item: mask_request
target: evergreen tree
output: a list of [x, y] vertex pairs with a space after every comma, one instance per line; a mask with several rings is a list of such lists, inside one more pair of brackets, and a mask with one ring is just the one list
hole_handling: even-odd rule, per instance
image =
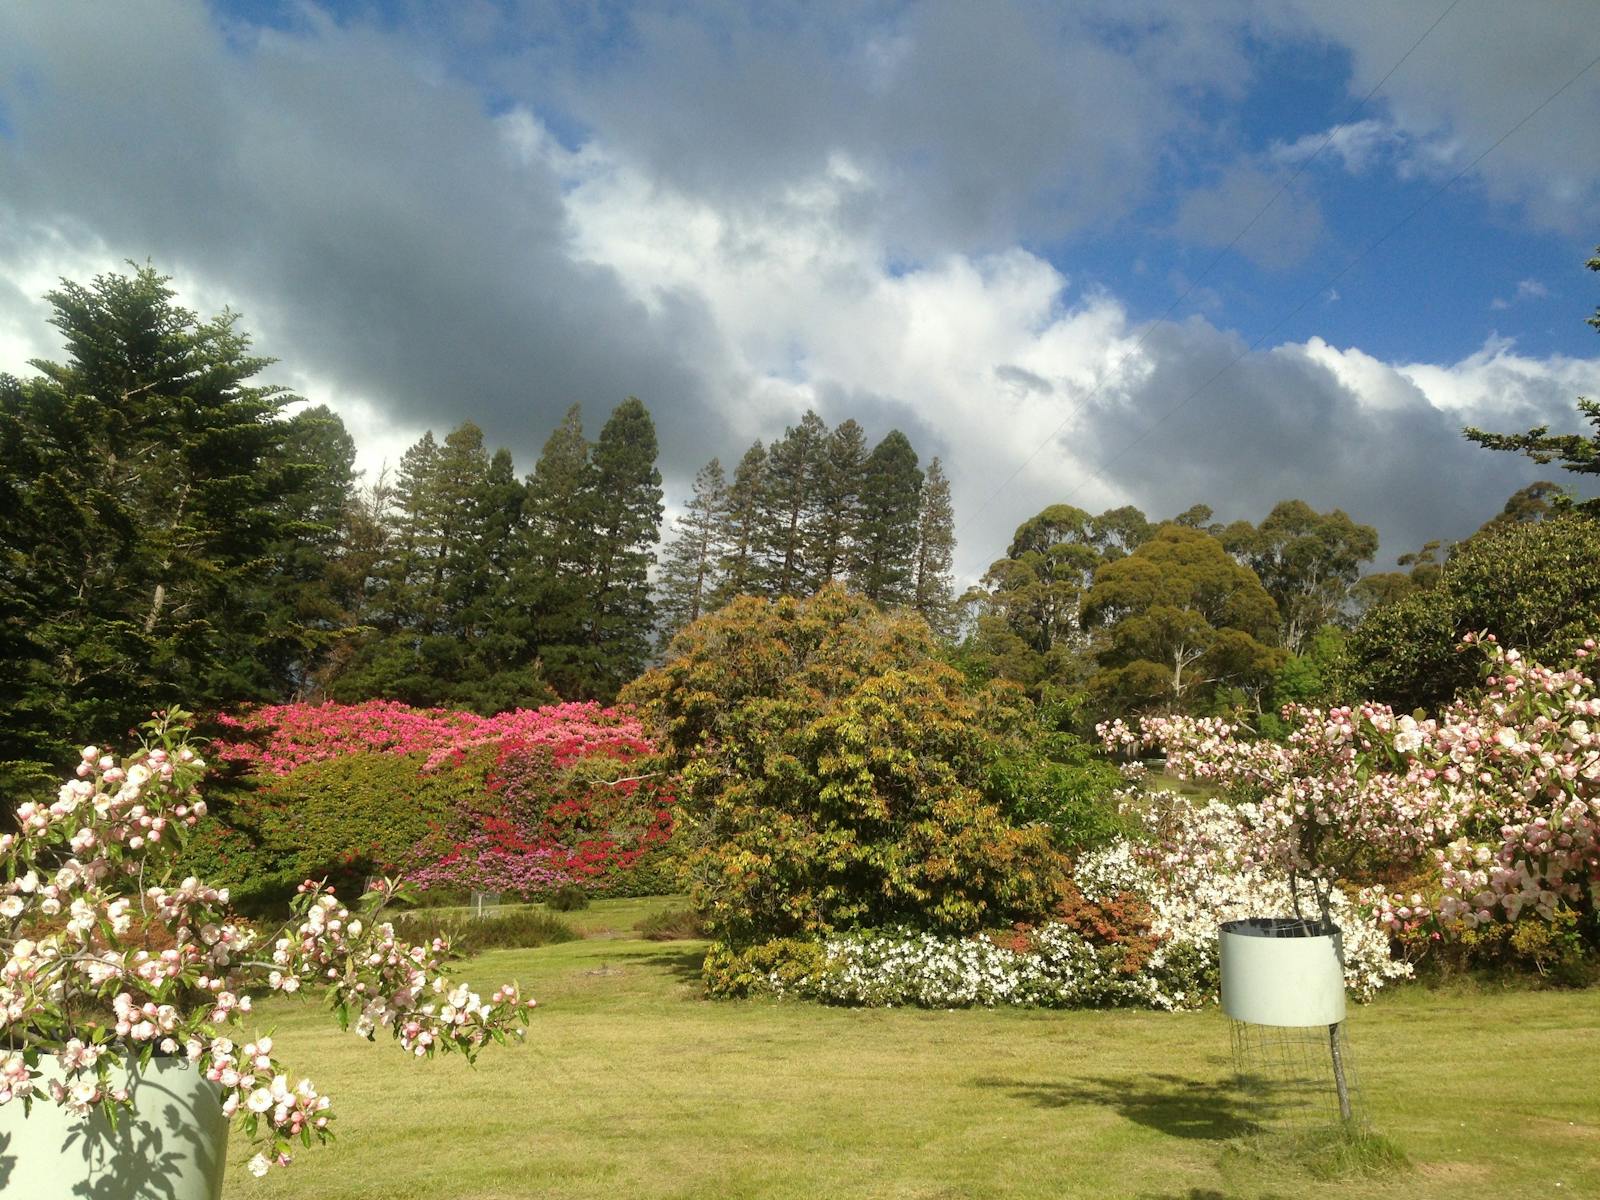
[[664, 648], [678, 631], [711, 609], [712, 596], [718, 591], [718, 566], [726, 550], [722, 540], [727, 528], [728, 492], [725, 474], [719, 460], [714, 458], [697, 472], [691, 497], [682, 515], [675, 519], [675, 536], [667, 548], [658, 588], [659, 645]]
[[828, 437], [827, 427], [815, 413], [808, 410], [798, 425], [790, 427], [770, 451], [762, 502], [763, 558], [771, 593], [780, 596], [801, 595], [814, 575], [814, 566], [807, 563], [807, 551], [822, 493], [823, 460]]
[[0, 626], [4, 631], [0, 687], [0, 761], [54, 762], [68, 750], [67, 738], [120, 735], [157, 704], [213, 708], [270, 695], [270, 672], [239, 668], [254, 661], [268, 619], [295, 619], [267, 597], [273, 571], [297, 533], [282, 500], [307, 481], [285, 455], [284, 390], [249, 383], [271, 360], [253, 356], [232, 312], [204, 321], [176, 304], [168, 279], [146, 266], [129, 275], [101, 275], [88, 286], [67, 282], [47, 296], [67, 350], [66, 363], [35, 361], [33, 379], [0, 378]]
[[542, 674], [561, 696], [578, 695], [586, 675], [582, 650], [586, 635], [594, 560], [593, 527], [590, 510], [595, 491], [591, 449], [583, 431], [580, 406], [574, 404], [548, 438], [526, 486], [525, 517], [521, 543], [508, 573], [506, 613], [525, 647], [540, 661]]
[[913, 601], [920, 501], [923, 478], [914, 449], [901, 431], [893, 430], [873, 450], [865, 462], [862, 496], [862, 517], [853, 553], [853, 585], [871, 600], [881, 605], [909, 604]]
[[813, 591], [848, 574], [850, 548], [858, 533], [861, 516], [861, 495], [867, 450], [865, 432], [855, 420], [847, 419], [836, 427], [826, 438], [818, 465], [816, 503], [807, 537], [808, 590]]
[[713, 607], [719, 608], [737, 595], [765, 593], [764, 579], [760, 554], [763, 503], [766, 487], [768, 455], [759, 439], [746, 451], [737, 467], [728, 495], [723, 526], [718, 540], [724, 549], [718, 567], [719, 582], [713, 600]]
[[922, 488], [914, 571], [912, 604], [936, 633], [948, 638], [953, 633], [953, 587], [951, 575], [955, 545], [954, 518], [949, 483], [939, 458], [935, 457], [929, 463]]
[[596, 442], [593, 458], [593, 586], [588, 625], [588, 646], [592, 672], [583, 685], [583, 694], [610, 700], [620, 687], [642, 671], [648, 656], [654, 608], [649, 581], [663, 511], [661, 477], [655, 465], [658, 447], [653, 421], [644, 405], [631, 395], [613, 411]]
[[324, 405], [301, 410], [286, 422], [279, 467], [290, 484], [280, 502], [283, 536], [271, 548], [271, 573], [262, 585], [263, 638], [251, 660], [236, 665], [239, 670], [260, 673], [252, 691], [273, 696], [302, 694], [314, 685], [313, 680], [334, 645], [353, 631], [356, 617], [339, 585], [340, 577], [333, 567], [340, 557], [355, 499], [355, 445], [341, 419]]

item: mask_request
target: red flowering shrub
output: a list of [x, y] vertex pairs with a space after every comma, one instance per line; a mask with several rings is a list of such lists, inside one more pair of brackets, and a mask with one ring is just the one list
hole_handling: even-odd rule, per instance
[[[338, 866], [399, 866], [421, 887], [542, 894], [573, 882], [602, 883], [666, 841], [673, 829], [671, 788], [642, 764], [653, 748], [630, 711], [579, 702], [484, 716], [377, 701], [357, 705], [307, 704], [267, 706], [221, 720], [234, 736], [215, 757], [243, 765], [257, 784], [238, 814], [264, 836], [239, 839], [274, 862], [293, 856], [300, 876], [317, 869], [296, 851], [303, 849], [326, 870]], [[319, 834], [317, 847], [298, 847], [302, 831]], [[372, 767], [351, 773], [363, 761]]]

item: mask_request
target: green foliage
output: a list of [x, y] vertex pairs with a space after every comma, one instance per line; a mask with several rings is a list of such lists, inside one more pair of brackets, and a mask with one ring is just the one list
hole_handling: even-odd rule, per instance
[[803, 981], [814, 979], [828, 968], [823, 945], [817, 941], [798, 938], [782, 938], [735, 949], [719, 942], [709, 948], [702, 969], [706, 996], [718, 999], [736, 999], [782, 992], [800, 992]]
[[691, 497], [675, 524], [675, 535], [665, 554], [658, 586], [659, 645], [665, 647], [678, 630], [710, 610], [718, 579], [718, 565], [726, 550], [725, 539], [728, 522], [729, 494], [724, 472], [719, 460], [714, 458], [697, 472]]
[[1276, 605], [1251, 569], [1234, 561], [1215, 537], [1171, 522], [1160, 527], [1130, 555], [1100, 566], [1082, 604], [1084, 622], [1105, 627], [1108, 643], [1097, 655], [1100, 668], [1088, 685], [1105, 712], [1156, 706], [1191, 707], [1204, 703], [1219, 685], [1255, 690], [1265, 685], [1284, 660], [1275, 644], [1278, 622]]
[[994, 730], [986, 789], [1010, 821], [1018, 825], [1038, 824], [1047, 827], [1057, 848], [1075, 855], [1130, 833], [1130, 824], [1119, 809], [1116, 793], [1125, 783], [1118, 768], [1070, 730], [1077, 724], [1083, 698], [1057, 699], [1039, 707], [999, 686], [992, 690], [986, 724]]
[[902, 433], [892, 429], [865, 459], [861, 492], [861, 520], [852, 554], [851, 582], [870, 600], [883, 605], [911, 604], [915, 598], [915, 568], [919, 538], [919, 522], [923, 477], [914, 448]]
[[36, 376], [23, 380], [0, 374], [0, 653], [0, 761], [52, 764], [69, 756], [65, 737], [126, 730], [156, 706], [178, 702], [206, 708], [278, 694], [314, 655], [333, 616], [307, 585], [301, 547], [321, 545], [341, 481], [325, 480], [324, 495], [311, 486], [320, 459], [341, 458], [337, 422], [320, 418], [326, 455], [312, 450], [314, 416], [285, 422], [280, 411], [292, 398], [281, 389], [249, 383], [271, 360], [253, 356], [232, 312], [205, 321], [175, 304], [169, 281], [146, 266], [129, 275], [101, 275], [88, 286], [67, 282], [47, 296], [68, 353], [64, 364], [35, 360]]
[[1443, 569], [1437, 586], [1372, 610], [1350, 635], [1337, 686], [1341, 696], [1378, 699], [1402, 711], [1439, 709], [1456, 692], [1476, 685], [1476, 661], [1456, 649], [1463, 634], [1487, 630], [1504, 644], [1544, 663], [1563, 664], [1600, 625], [1600, 520], [1569, 513], [1537, 523], [1511, 524], [1462, 542]]
[[555, 890], [546, 899], [547, 906], [554, 911], [565, 912], [578, 911], [589, 907], [590, 897], [586, 889], [580, 884], [569, 884]]
[[916, 555], [914, 560], [912, 606], [943, 639], [953, 637], [955, 617], [952, 572], [955, 544], [954, 515], [949, 482], [939, 458], [935, 457], [930, 462], [925, 475], [920, 504]]
[[464, 763], [423, 771], [424, 755], [354, 754], [306, 764], [283, 776], [263, 777], [223, 797], [214, 821], [208, 822], [184, 850], [189, 869], [202, 876], [274, 898], [307, 878], [330, 878], [344, 889], [361, 886], [369, 875], [394, 872], [448, 837], [459, 814], [480, 801], [490, 760], [487, 751], [470, 755]]
[[1223, 531], [1224, 546], [1253, 570], [1276, 605], [1281, 625], [1281, 643], [1292, 653], [1299, 653], [1315, 631], [1341, 618], [1363, 563], [1370, 561], [1377, 552], [1378, 536], [1374, 527], [1355, 523], [1341, 509], [1319, 514], [1301, 499], [1279, 502], [1259, 525], [1253, 529], [1244, 521]]
[[1063, 873], [1045, 828], [1016, 829], [988, 791], [991, 747], [980, 704], [963, 694], [961, 676], [936, 660], [932, 636], [920, 618], [883, 614], [863, 598], [829, 586], [807, 601], [743, 598], [683, 631], [671, 660], [626, 689], [662, 749], [662, 767], [682, 773], [679, 818], [689, 829], [687, 865], [692, 897], [717, 939], [736, 946], [851, 927], [901, 924], [960, 931], [1049, 911]]

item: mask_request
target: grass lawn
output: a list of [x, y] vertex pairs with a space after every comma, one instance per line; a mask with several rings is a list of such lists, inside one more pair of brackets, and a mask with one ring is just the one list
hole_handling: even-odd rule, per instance
[[700, 944], [594, 939], [531, 950], [489, 952], [465, 966], [479, 984], [515, 977], [541, 1001], [525, 1045], [486, 1053], [475, 1070], [455, 1058], [414, 1063], [389, 1041], [370, 1045], [340, 1032], [316, 1006], [274, 1001], [257, 1014], [278, 1035], [280, 1055], [336, 1097], [340, 1140], [257, 1182], [245, 1172], [246, 1142], [231, 1148], [227, 1200], [291, 1197], [343, 1200], [566, 1198], [884, 1197], [950, 1200], [984, 1197], [1131, 1197], [1209, 1200], [1219, 1197], [1535, 1197], [1600, 1195], [1600, 993], [1399, 990], [1354, 1013], [1351, 1026], [1363, 1097], [1376, 1127], [1408, 1153], [1413, 1167], [1392, 1177], [1324, 1182], [1251, 1148], [1253, 1101], [1231, 1083], [1228, 1026], [1219, 1013], [840, 1010], [794, 1003], [712, 1003], [698, 999]]
[[[491, 916], [524, 909], [544, 909], [586, 938], [600, 938], [635, 937], [634, 931], [639, 922], [667, 909], [687, 906], [687, 898], [682, 896], [653, 896], [649, 897], [593, 900], [587, 908], [570, 911], [556, 911], [541, 903], [512, 903], [492, 906], [486, 910]], [[466, 906], [420, 908], [414, 910], [420, 917], [432, 913], [464, 918], [471, 910]]]

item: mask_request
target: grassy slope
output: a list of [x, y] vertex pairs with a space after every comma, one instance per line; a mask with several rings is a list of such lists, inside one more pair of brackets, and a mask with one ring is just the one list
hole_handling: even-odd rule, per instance
[[1600, 1195], [1600, 997], [1593, 992], [1481, 994], [1404, 989], [1354, 1013], [1352, 1032], [1364, 1097], [1376, 1126], [1409, 1153], [1415, 1169], [1389, 1180], [1325, 1183], [1235, 1149], [1251, 1125], [1252, 1101], [1231, 1087], [1228, 1029], [1220, 1014], [856, 1011], [796, 1004], [710, 1003], [697, 999], [698, 944], [595, 939], [535, 950], [490, 952], [467, 967], [476, 983], [516, 977], [542, 1002], [525, 1046], [483, 1056], [476, 1070], [455, 1059], [412, 1064], [390, 1043], [369, 1045], [339, 1032], [314, 1006], [266, 1005], [259, 1017], [277, 1027], [281, 1053], [337, 1098], [341, 1140], [258, 1182], [246, 1174], [244, 1140], [231, 1147], [227, 1199], [292, 1197], [344, 1200], [567, 1198], [883, 1197], [949, 1200], [984, 1197], [1149, 1197], [1414, 1197]]

